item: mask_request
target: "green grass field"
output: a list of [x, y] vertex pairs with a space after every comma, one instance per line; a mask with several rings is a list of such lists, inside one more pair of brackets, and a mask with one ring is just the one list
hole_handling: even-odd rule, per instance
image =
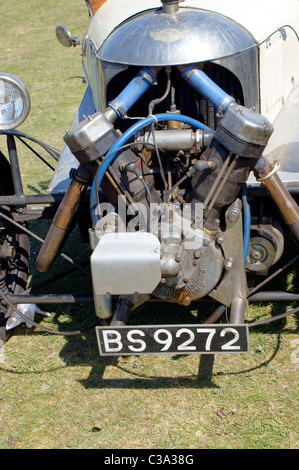
[[[298, 432], [298, 371], [299, 365], [298, 316], [292, 315], [283, 320], [250, 330], [250, 353], [242, 355], [196, 356], [133, 356], [110, 360], [99, 357], [94, 329], [81, 336], [68, 337], [53, 335], [21, 325], [5, 345], [0, 360], [0, 449], [277, 449], [297, 449], [299, 445]], [[55, 27], [63, 23], [81, 40], [89, 19], [84, 0], [36, 1], [0, 0], [1, 34], [1, 71], [15, 74], [25, 82], [31, 94], [32, 104], [30, 117], [19, 129], [62, 150], [64, 130], [71, 126], [86, 85], [79, 79], [70, 77], [83, 75], [79, 48], [64, 49], [56, 40]], [[141, 307], [132, 317], [132, 322], [176, 323], [199, 322], [210, 313], [212, 306], [204, 303], [185, 308], [156, 303]], [[35, 317], [40, 324], [58, 331], [74, 330], [94, 324], [96, 318], [92, 306], [60, 306], [43, 306], [50, 311], [50, 317]], [[36, 193], [44, 192], [52, 176], [51, 171], [26, 150], [20, 155], [25, 192]], [[53, 292], [87, 293], [92, 291], [89, 279], [76, 273], [52, 286]], [[248, 307], [246, 321], [253, 321], [294, 308], [294, 304], [261, 304]], [[77, 260], [87, 259], [90, 251], [88, 246], [82, 247], [76, 228], [63, 250]], [[31, 246], [31, 274], [28, 285], [33, 285], [48, 277], [35, 271], [34, 260], [41, 245], [33, 240]], [[299, 285], [294, 267], [275, 283], [276, 288], [287, 283], [289, 290]], [[47, 232], [49, 221], [35, 221], [29, 227], [43, 238]], [[62, 260], [57, 260], [51, 274], [69, 266]], [[298, 250], [290, 245], [286, 254], [287, 259]], [[1, 136], [1, 149], [6, 143]]]

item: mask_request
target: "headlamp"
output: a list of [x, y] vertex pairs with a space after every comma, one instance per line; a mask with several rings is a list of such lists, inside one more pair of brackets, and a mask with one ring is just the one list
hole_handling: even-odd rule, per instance
[[30, 111], [30, 96], [27, 87], [16, 77], [12, 75], [4, 73], [0, 73], [0, 130], [10, 130], [19, 126], [27, 117]]

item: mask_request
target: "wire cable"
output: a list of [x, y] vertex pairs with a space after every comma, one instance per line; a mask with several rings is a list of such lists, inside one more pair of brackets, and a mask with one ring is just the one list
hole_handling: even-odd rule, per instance
[[166, 89], [162, 97], [157, 99], [153, 99], [150, 103], [148, 107], [149, 112], [147, 113], [150, 115], [152, 115], [154, 108], [157, 104], [159, 104], [164, 101], [167, 97], [171, 89], [171, 68], [169, 67], [166, 68], [167, 78], [167, 84]]
[[[106, 171], [118, 152], [119, 149], [125, 144], [139, 131], [153, 123], [157, 123], [171, 120], [185, 123], [198, 129], [211, 131], [211, 129], [195, 119], [183, 115], [172, 113], [163, 113], [149, 116], [141, 121], [139, 121], [128, 129], [124, 134], [122, 134], [112, 147], [102, 162], [97, 177], [94, 178], [90, 194], [90, 210], [92, 215], [97, 202], [96, 194]], [[92, 223], [97, 222], [94, 219]]]
[[299, 311], [299, 307], [298, 307], [294, 309], [286, 312], [267, 319], [251, 323], [248, 324], [248, 327], [253, 327], [269, 323], [275, 321], [279, 320], [288, 316], [288, 315], [297, 313]]
[[[44, 239], [35, 234], [28, 229], [9, 217], [2, 212], [0, 210], [0, 217], [2, 217], [13, 225], [14, 225], [20, 229], [40, 242], [40, 243], [44, 243]], [[85, 274], [86, 274], [90, 277], [90, 273], [75, 262], [68, 256], [61, 252], [58, 254], [67, 261], [71, 263], [71, 264], [75, 266]]]
[[164, 184], [165, 191], [168, 191], [168, 187], [165, 176], [162, 162], [159, 151], [157, 145], [155, 135], [154, 122], [151, 126], [151, 130], [153, 137], [154, 144], [160, 170], [160, 174], [163, 182]]
[[0, 134], [1, 135], [12, 135], [20, 138], [21, 137], [25, 138], [37, 144], [43, 148], [57, 161], [59, 160], [60, 155], [60, 151], [49, 145], [22, 132], [18, 130], [2, 131], [1, 129]]
[[13, 310], [16, 314], [22, 318], [25, 322], [30, 324], [48, 333], [63, 336], [76, 336], [81, 335], [86, 332], [94, 328], [100, 323], [100, 319], [94, 324], [93, 325], [82, 330], [72, 331], [67, 331], [63, 332], [54, 330], [49, 328], [47, 328], [30, 319], [16, 308], [15, 306], [8, 298], [0, 288], [0, 294], [4, 300]]
[[[140, 145], [144, 146], [148, 145], [154, 147], [156, 146], [152, 143], [135, 141], [124, 145], [117, 149], [108, 156], [110, 156], [112, 156], [117, 153], [135, 146], [136, 145]], [[98, 183], [99, 175], [100, 171], [106, 160], [107, 159], [108, 155], [107, 154], [101, 162], [98, 161], [98, 168], [94, 179], [96, 187], [97, 188], [99, 188], [99, 181]], [[147, 193], [151, 201], [151, 198], [149, 190], [147, 185], [144, 179], [140, 178], [141, 181], [144, 186]], [[101, 204], [100, 203], [98, 189], [96, 192], [96, 197], [97, 205]], [[163, 152], [163, 149], [157, 147], [159, 150]], [[141, 155], [139, 155], [142, 160], [144, 161]], [[101, 218], [100, 217], [98, 213], [98, 218]], [[92, 210], [92, 206], [91, 204], [91, 208]]]
[[291, 260], [283, 266], [276, 271], [271, 275], [259, 284], [253, 288], [249, 291], [248, 298], [249, 298], [257, 291], [271, 280], [277, 276], [278, 275], [282, 273], [282, 271], [289, 267], [292, 264], [299, 260], [299, 254], [296, 256]]
[[182, 178], [175, 183], [169, 191], [167, 191], [165, 196], [164, 199], [166, 202], [169, 198], [169, 197], [177, 187], [183, 183], [190, 175], [186, 174], [185, 174]]

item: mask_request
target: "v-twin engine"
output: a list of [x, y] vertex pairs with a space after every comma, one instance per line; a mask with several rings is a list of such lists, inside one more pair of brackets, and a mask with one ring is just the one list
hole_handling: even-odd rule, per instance
[[[262, 180], [274, 199], [278, 183], [275, 171], [261, 155], [274, 129], [269, 121], [259, 114], [243, 106], [239, 98], [229, 95], [205, 73], [203, 64], [193, 64], [188, 66], [165, 67], [143, 67], [108, 105], [105, 110], [86, 117], [64, 137], [66, 143], [79, 162], [79, 168], [72, 172], [72, 182], [57, 213], [36, 263], [38, 270], [45, 271], [51, 266], [67, 233], [83, 193], [91, 186], [91, 216], [90, 241], [93, 252], [91, 260], [97, 316], [107, 319], [112, 313], [112, 301], [115, 296], [125, 301], [125, 312], [151, 298], [188, 305], [193, 301], [207, 296], [231, 308], [231, 323], [243, 322], [247, 301], [247, 288], [245, 268], [249, 246], [244, 243], [244, 217], [242, 199], [251, 170], [258, 177], [268, 174]], [[209, 127], [209, 118], [202, 122], [178, 108], [182, 81], [203, 102], [213, 106], [213, 125]], [[280, 201], [288, 201], [282, 206], [282, 216], [298, 236], [298, 217], [291, 197], [286, 190], [280, 190]], [[161, 76], [166, 90], [161, 98], [150, 98], [155, 85]], [[128, 112], [137, 109], [139, 117], [128, 116]]]

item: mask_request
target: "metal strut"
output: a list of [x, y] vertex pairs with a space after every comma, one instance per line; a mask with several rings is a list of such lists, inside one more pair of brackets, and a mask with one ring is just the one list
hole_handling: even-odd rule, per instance
[[111, 322], [111, 326], [123, 326], [127, 324], [131, 310], [133, 305], [131, 300], [130, 300], [129, 296], [122, 296], [120, 300]]
[[[37, 240], [42, 243], [44, 243], [44, 240], [40, 237], [35, 234], [28, 229], [9, 217], [2, 212], [0, 210], [0, 217], [2, 217], [9, 222], [17, 227]], [[59, 253], [60, 256], [73, 265], [86, 274], [90, 275], [90, 273], [75, 262], [68, 256], [63, 253]]]

